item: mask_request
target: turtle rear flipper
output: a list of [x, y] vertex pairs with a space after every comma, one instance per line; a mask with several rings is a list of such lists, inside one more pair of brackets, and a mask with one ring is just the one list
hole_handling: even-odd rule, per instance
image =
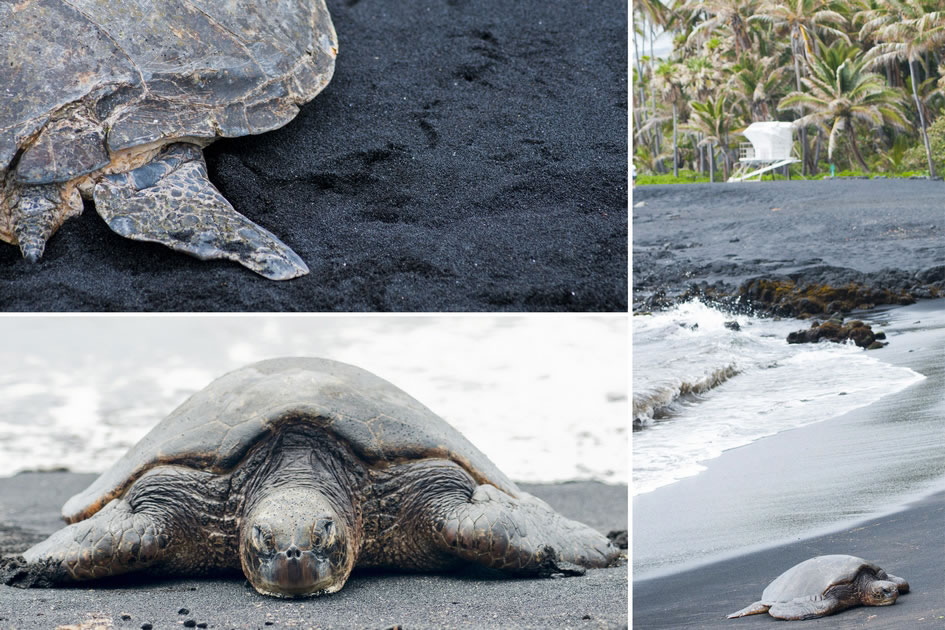
[[15, 190], [18, 194], [11, 210], [11, 215], [14, 235], [24, 257], [31, 262], [38, 262], [44, 251], [46, 242], [66, 219], [79, 215], [83, 209], [82, 200], [74, 185], [53, 183], [49, 184], [16, 186]]
[[761, 601], [757, 601], [734, 613], [727, 615], [727, 618], [731, 619], [751, 615], [767, 613], [771, 605], [766, 604]]
[[784, 620], [803, 620], [816, 618], [832, 614], [848, 606], [842, 606], [840, 600], [830, 597], [811, 596], [807, 597], [799, 597], [787, 602], [776, 602], [768, 611], [772, 617]]
[[554, 511], [542, 501], [525, 493], [519, 498], [512, 497], [490, 485], [481, 485], [476, 488], [468, 502], [457, 505], [434, 521], [434, 527], [444, 548], [464, 560], [516, 574], [550, 577], [583, 574], [583, 568], [606, 567], [618, 557], [619, 551], [604, 535], [581, 523], [565, 518]]
[[298, 255], [274, 235], [236, 211], [209, 181], [201, 149], [195, 145], [180, 143], [171, 145], [151, 162], [127, 173], [106, 176], [95, 188], [93, 193], [96, 209], [112, 230], [127, 238], [160, 243], [203, 260], [223, 258], [235, 261], [270, 279], [279, 280], [291, 279], [308, 273], [308, 268]]

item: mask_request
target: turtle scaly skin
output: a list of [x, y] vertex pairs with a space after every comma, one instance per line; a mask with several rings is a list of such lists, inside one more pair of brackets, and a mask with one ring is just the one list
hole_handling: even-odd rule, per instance
[[174, 411], [93, 484], [66, 504], [63, 512], [72, 523], [0, 568], [3, 582], [23, 586], [48, 586], [140, 571], [158, 574], [194, 574], [240, 569], [260, 594], [286, 597], [326, 594], [341, 589], [355, 566], [392, 567], [417, 571], [440, 570], [473, 563], [516, 575], [583, 574], [584, 568], [608, 566], [619, 552], [600, 532], [564, 517], [508, 480], [487, 458], [444, 421], [391, 384], [353, 366], [320, 359], [283, 359], [261, 362], [220, 378]]

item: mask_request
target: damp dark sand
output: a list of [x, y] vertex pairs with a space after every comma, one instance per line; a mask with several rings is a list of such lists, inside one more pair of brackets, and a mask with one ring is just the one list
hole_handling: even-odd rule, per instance
[[[584, 577], [556, 579], [498, 579], [469, 572], [450, 574], [355, 573], [339, 594], [301, 601], [259, 596], [240, 575], [229, 578], [155, 580], [127, 579], [73, 588], [24, 590], [0, 585], [0, 627], [9, 630], [48, 629], [98, 618], [109, 621], [115, 629], [137, 629], [150, 622], [155, 630], [180, 627], [188, 618], [216, 629], [345, 628], [557, 628], [625, 628], [627, 624], [628, 567], [589, 570]], [[64, 500], [90, 483], [95, 475], [68, 473], [25, 473], [0, 480], [0, 554], [18, 551], [62, 526], [58, 513]], [[583, 482], [548, 485], [521, 484], [523, 488], [541, 497], [568, 517], [577, 518], [602, 531], [627, 528], [627, 487]]]
[[334, 80], [290, 125], [269, 134], [216, 142], [206, 151], [210, 177], [236, 209], [283, 239], [310, 266], [311, 274], [289, 282], [271, 282], [232, 262], [201, 262], [158, 245], [130, 241], [112, 233], [91, 206], [52, 237], [38, 266], [24, 262], [17, 248], [0, 242], [0, 309], [23, 311], [99, 310], [104, 311], [521, 311], [544, 310], [625, 311], [627, 300], [627, 4], [616, 0], [567, 2], [480, 0], [476, 2], [432, 0], [405, 3], [328, 0], [340, 43]]
[[916, 287], [945, 286], [945, 184], [939, 180], [883, 180], [788, 181], [636, 187], [633, 191], [633, 278], [635, 310], [648, 308], [646, 299], [661, 291], [672, 297], [696, 284], [718, 285], [722, 293], [731, 293], [748, 278], [793, 275], [797, 281], [844, 286], [849, 282], [886, 287], [898, 292]]

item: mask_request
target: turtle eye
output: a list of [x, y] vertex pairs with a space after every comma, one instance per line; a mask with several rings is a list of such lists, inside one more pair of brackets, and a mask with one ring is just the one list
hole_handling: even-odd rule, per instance
[[334, 540], [336, 531], [333, 521], [329, 519], [320, 519], [313, 525], [312, 538], [312, 545], [316, 548], [324, 547], [330, 545]]
[[274, 549], [274, 542], [272, 534], [268, 529], [264, 529], [258, 525], [253, 525], [253, 542], [255, 547], [261, 551], [268, 553], [271, 553]]

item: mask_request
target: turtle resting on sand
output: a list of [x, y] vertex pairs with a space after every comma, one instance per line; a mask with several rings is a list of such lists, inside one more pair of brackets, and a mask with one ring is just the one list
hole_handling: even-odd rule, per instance
[[904, 579], [888, 574], [878, 566], [860, 558], [847, 555], [825, 555], [815, 557], [800, 563], [784, 572], [763, 591], [762, 599], [728, 616], [732, 618], [768, 612], [773, 617], [785, 620], [804, 620], [829, 615], [858, 605], [883, 606], [895, 604], [898, 596], [909, 591], [909, 585]]
[[559, 515], [545, 503], [518, 488], [491, 461], [446, 422], [397, 387], [357, 367], [324, 359], [290, 358], [260, 362], [221, 377], [183, 403], [86, 489], [66, 502], [62, 514], [70, 524], [0, 567], [0, 581], [18, 586], [46, 586], [141, 571], [159, 574], [204, 574], [223, 569], [240, 569], [259, 593], [283, 597], [329, 594], [342, 588], [354, 567], [382, 566], [411, 570], [441, 570], [470, 562], [517, 575], [581, 574], [584, 567], [605, 567], [617, 558], [618, 550], [598, 531]]
[[83, 212], [82, 197], [90, 200], [112, 230], [129, 238], [160, 243], [202, 259], [223, 258], [234, 260], [271, 279], [289, 279], [309, 272], [304, 262], [278, 238], [236, 211], [209, 181], [201, 149], [217, 138], [262, 133], [283, 126], [331, 80], [337, 50], [336, 35], [323, 0], [176, 0], [115, 2], [111, 0], [33, 0], [25, 2], [0, 1], [0, 202], [0, 240], [18, 245], [28, 261], [40, 259], [46, 242], [65, 220]]

